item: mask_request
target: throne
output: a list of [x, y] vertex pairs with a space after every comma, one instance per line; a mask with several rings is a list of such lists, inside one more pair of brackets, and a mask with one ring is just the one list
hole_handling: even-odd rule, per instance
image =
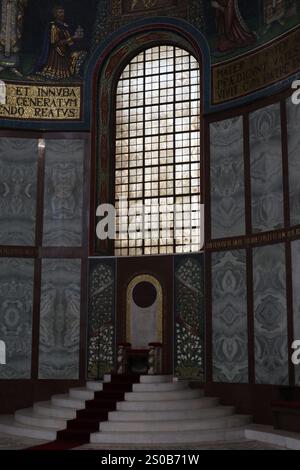
[[148, 349], [133, 349], [130, 343], [122, 343], [118, 344], [117, 369], [117, 374], [136, 374], [153, 375], [162, 373], [162, 343], [154, 342], [148, 344]]

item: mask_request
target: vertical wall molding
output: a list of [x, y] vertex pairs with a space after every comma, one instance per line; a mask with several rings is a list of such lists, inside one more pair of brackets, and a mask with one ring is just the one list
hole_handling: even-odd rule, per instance
[[210, 170], [211, 172], [210, 163], [210, 124], [207, 120], [203, 126], [205, 130], [204, 137], [205, 141], [204, 146], [204, 154], [201, 159], [204, 163], [204, 176], [203, 181], [205, 212], [205, 243], [208, 243], [211, 239], [211, 179]]
[[252, 249], [247, 247], [246, 254], [247, 283], [247, 297], [248, 319], [248, 370], [249, 384], [255, 384], [255, 348], [254, 325], [254, 312], [253, 289], [253, 266]]
[[244, 163], [245, 197], [245, 215], [246, 235], [251, 235], [252, 231], [252, 205], [251, 200], [252, 202], [251, 191], [251, 175], [250, 152], [250, 147], [249, 124], [249, 112], [243, 113], [243, 121], [244, 143]]
[[32, 334], [32, 354], [31, 377], [33, 379], [38, 379], [39, 357], [39, 349], [40, 327], [40, 311], [41, 289], [41, 259], [37, 258], [35, 261], [34, 287], [34, 296], [33, 311]]
[[205, 331], [205, 362], [206, 378], [206, 382], [208, 383], [213, 381], [213, 357], [212, 350], [213, 352], [212, 335], [212, 270], [211, 253], [205, 253], [205, 300], [206, 304], [205, 309], [206, 314]]
[[39, 357], [40, 320], [41, 281], [41, 252], [40, 247], [42, 246], [43, 234], [43, 223], [44, 201], [44, 187], [45, 165], [45, 140], [41, 137], [38, 141], [38, 157], [37, 188], [36, 221], [36, 239], [35, 243], [38, 248], [38, 256], [35, 261], [34, 292], [33, 316], [32, 333], [32, 360], [31, 379], [38, 379]]
[[295, 386], [295, 369], [291, 359], [293, 353], [292, 344], [294, 340], [294, 329], [293, 306], [293, 282], [292, 267], [292, 263], [291, 242], [286, 242], [286, 282], [287, 304], [287, 317], [288, 339], [288, 345], [289, 367], [289, 382], [290, 386]]
[[281, 132], [282, 140], [281, 138], [282, 146], [282, 154], [283, 176], [283, 186], [284, 208], [284, 224], [286, 229], [290, 228], [290, 202], [289, 179], [289, 165], [288, 158], [289, 160], [288, 149], [288, 142], [287, 121], [287, 117], [286, 102], [283, 98], [280, 103], [281, 109]]

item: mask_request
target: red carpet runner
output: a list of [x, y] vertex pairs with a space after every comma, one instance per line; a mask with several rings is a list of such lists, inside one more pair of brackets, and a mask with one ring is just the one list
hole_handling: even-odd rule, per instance
[[99, 423], [108, 420], [108, 412], [116, 410], [116, 403], [124, 400], [124, 396], [126, 392], [131, 392], [133, 383], [139, 383], [139, 375], [121, 375], [113, 374], [111, 377], [111, 382], [103, 384], [103, 390], [95, 392], [94, 399], [86, 401], [86, 408], [77, 411], [76, 418], [67, 422], [67, 429], [57, 432], [57, 440], [52, 442], [32, 447], [26, 450], [67, 450], [90, 442], [90, 434], [99, 431]]

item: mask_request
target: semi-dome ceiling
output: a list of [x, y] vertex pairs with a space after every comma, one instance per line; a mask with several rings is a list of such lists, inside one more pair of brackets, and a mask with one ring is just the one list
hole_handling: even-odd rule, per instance
[[285, 33], [300, 23], [300, 6], [298, 0], [251, 0], [218, 0], [216, 1], [204, 1], [205, 7], [205, 20], [206, 36], [210, 46], [212, 62], [217, 62], [225, 60], [234, 56], [237, 56], [262, 45]]
[[[171, 27], [191, 30], [191, 25], [196, 28], [192, 33], [203, 53], [205, 112], [222, 107], [230, 107], [232, 102], [243, 103], [265, 94], [270, 94], [290, 85], [291, 81], [299, 78], [300, 58], [298, 47], [300, 39], [300, 4], [298, 0], [203, 0], [88, 0], [84, 2], [78, 0], [42, 0], [0, 0], [0, 79], [6, 82], [6, 106], [0, 105], [0, 116], [12, 120], [58, 120], [89, 121], [89, 107], [92, 100], [87, 86], [84, 90], [81, 85], [84, 80], [90, 83], [97, 61], [108, 44], [107, 39], [112, 33], [117, 46], [118, 40], [117, 32], [121, 30], [123, 40], [138, 23], [138, 32], [152, 29], [152, 24], [161, 25], [162, 16]], [[69, 113], [59, 101], [63, 92], [73, 110]], [[143, 44], [146, 48], [150, 41], [145, 35]], [[159, 42], [171, 37], [166, 35], [159, 38]], [[85, 114], [83, 118], [83, 99], [85, 103]], [[61, 85], [65, 90], [52, 86]], [[50, 100], [54, 96], [58, 101]]]
[[[300, 6], [298, 0], [226, 0], [190, 0], [186, 2], [179, 0], [89, 0], [85, 3], [80, 0], [61, 0], [58, 5], [57, 0], [12, 0], [12, 8], [7, 9], [8, 0], [1, 0], [0, 56], [0, 78], [9, 79], [29, 79], [38, 75], [47, 59], [49, 44], [47, 33], [52, 22], [55, 18], [54, 7], [60, 6], [65, 9], [63, 21], [73, 38], [73, 49], [84, 51], [84, 56], [81, 57], [82, 67], [72, 73], [73, 77], [84, 74], [85, 66], [92, 51], [109, 33], [140, 18], [166, 16], [184, 19], [198, 28], [204, 35], [210, 47], [212, 63], [222, 62], [265, 44], [295, 27], [300, 21]], [[8, 16], [13, 17], [10, 22]], [[51, 74], [47, 77], [51, 80]]]

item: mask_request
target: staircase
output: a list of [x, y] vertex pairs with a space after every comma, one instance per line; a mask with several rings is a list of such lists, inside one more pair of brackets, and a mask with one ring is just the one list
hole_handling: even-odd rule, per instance
[[187, 382], [174, 382], [172, 376], [140, 376], [140, 383], [133, 384], [132, 392], [126, 392], [124, 401], [117, 403], [116, 410], [108, 412], [108, 420], [100, 423], [100, 431], [91, 434], [90, 442], [97, 444], [153, 444], [157, 445], [164, 444], [173, 444], [196, 443], [211, 441], [237, 440], [245, 437], [245, 425], [251, 421], [250, 416], [234, 415], [234, 407], [228, 406], [219, 406], [217, 398], [204, 397], [203, 391], [190, 389]]
[[22, 409], [15, 412], [14, 416], [0, 416], [0, 432], [12, 435], [29, 437], [49, 441], [69, 441], [79, 445], [89, 442], [91, 433], [99, 430], [99, 422], [107, 420], [109, 411], [115, 410], [117, 402], [124, 399], [124, 393], [132, 390], [132, 384], [139, 381], [139, 375], [132, 376], [107, 375], [103, 382], [88, 381], [85, 387], [75, 388], [71, 388], [68, 394], [52, 396], [51, 401], [35, 403], [32, 408]]
[[77, 411], [75, 418], [67, 422], [67, 429], [57, 432], [57, 441], [70, 441], [86, 443], [90, 442], [90, 434], [99, 430], [99, 422], [107, 421], [109, 412], [116, 410], [117, 402], [123, 401], [125, 393], [131, 392], [133, 383], [137, 383], [139, 380], [139, 376], [128, 376], [112, 375], [110, 383], [102, 383], [102, 390], [98, 390], [94, 392], [94, 397], [89, 399], [85, 403], [85, 408]]
[[74, 446], [89, 442], [97, 444], [145, 444], [150, 445], [196, 443], [211, 441], [238, 440], [245, 437], [246, 426], [250, 421], [250, 416], [234, 415], [234, 406], [220, 406], [217, 398], [204, 397], [203, 390], [191, 390], [185, 381], [174, 381], [172, 376], [134, 376], [110, 375], [104, 377], [104, 382], [87, 382], [85, 387], [71, 388], [68, 394], [53, 396], [50, 401], [37, 403], [31, 408], [16, 411], [15, 416], [0, 416], [0, 432], [18, 436], [24, 436], [49, 441], [56, 441], [56, 445]]

